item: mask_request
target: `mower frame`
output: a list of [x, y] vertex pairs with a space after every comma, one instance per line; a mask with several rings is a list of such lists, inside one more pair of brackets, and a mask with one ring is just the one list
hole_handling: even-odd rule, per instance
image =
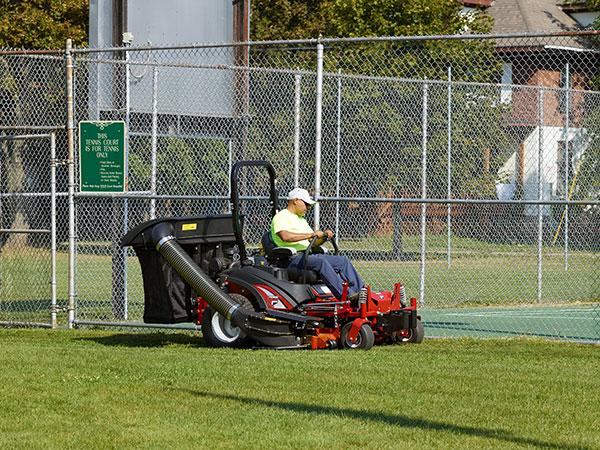
[[[377, 344], [420, 343], [425, 335], [414, 297], [407, 301], [403, 285], [396, 282], [392, 292], [374, 292], [369, 285], [362, 288], [357, 302], [351, 302], [348, 295], [348, 284], [344, 281], [341, 299], [336, 298], [314, 273], [305, 268], [299, 273], [288, 268], [286, 258], [296, 251], [285, 247], [272, 249], [271, 254], [248, 256], [243, 237], [244, 216], [240, 213], [239, 172], [244, 167], [265, 168], [269, 175], [269, 195], [271, 218], [277, 213], [278, 194], [275, 185], [275, 172], [271, 164], [265, 161], [239, 161], [231, 169], [231, 213], [214, 216], [170, 217], [152, 220], [136, 226], [123, 237], [120, 245], [133, 247], [140, 261], [144, 283], [145, 310], [143, 319], [147, 323], [164, 323], [193, 322], [200, 324], [207, 344], [218, 347], [253, 346], [257, 348], [304, 349], [331, 349], [335, 348], [368, 349]], [[305, 262], [314, 246], [317, 238], [313, 238], [304, 254]], [[336, 241], [332, 241], [335, 251], [339, 252]]]

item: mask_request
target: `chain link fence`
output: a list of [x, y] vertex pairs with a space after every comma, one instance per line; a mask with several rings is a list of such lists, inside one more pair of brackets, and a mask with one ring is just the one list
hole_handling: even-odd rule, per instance
[[53, 327], [67, 324], [66, 318], [60, 313], [66, 309], [67, 281], [67, 255], [65, 249], [55, 245], [65, 236], [67, 219], [65, 206], [66, 197], [58, 192], [64, 191], [66, 178], [63, 163], [66, 157], [64, 78], [65, 60], [55, 52], [44, 52], [28, 56], [21, 51], [0, 53], [0, 306], [0, 325]]
[[0, 155], [3, 192], [0, 198], [0, 218], [4, 227], [0, 229], [1, 248], [0, 253], [0, 321], [3, 325], [57, 327], [57, 312], [66, 305], [57, 303], [58, 288], [57, 273], [59, 265], [65, 269], [64, 258], [57, 258], [57, 199], [56, 186], [57, 182], [56, 133], [49, 134], [39, 133], [0, 136], [0, 144], [3, 150]]
[[[228, 213], [229, 173], [233, 162], [246, 159], [265, 159], [276, 168], [278, 189], [283, 196], [296, 185], [311, 189], [320, 201], [307, 218], [319, 228], [335, 230], [343, 253], [350, 257], [365, 281], [378, 290], [388, 290], [399, 280], [418, 301], [428, 336], [535, 336], [591, 342], [600, 341], [598, 277], [600, 165], [598, 44], [595, 33], [567, 32], [562, 34], [334, 39], [202, 46], [79, 49], [73, 50], [74, 120], [125, 121], [128, 132], [128, 190], [126, 195], [75, 193], [76, 235], [75, 324], [138, 324], [143, 318], [143, 290], [141, 272], [133, 251], [119, 247], [119, 240], [129, 228], [155, 217]], [[26, 120], [2, 106], [3, 125], [63, 125], [65, 121], [64, 58], [58, 55], [3, 55], [2, 87], [17, 102], [40, 102]], [[241, 175], [246, 245], [256, 249], [269, 224], [266, 175], [250, 168]], [[66, 180], [59, 184], [59, 250], [66, 247]], [[15, 87], [13, 77], [23, 86], [45, 80], [28, 98]], [[40, 65], [39, 78], [14, 68], [20, 64]], [[2, 299], [3, 307], [15, 299]]]

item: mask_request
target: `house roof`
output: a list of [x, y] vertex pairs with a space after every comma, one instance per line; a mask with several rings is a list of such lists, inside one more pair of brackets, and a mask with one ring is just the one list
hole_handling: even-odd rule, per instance
[[[497, 34], [506, 34], [517, 33], [521, 34], [547, 32], [552, 33], [580, 30], [579, 23], [561, 9], [560, 0], [494, 0], [491, 6], [486, 9], [486, 14], [493, 18], [493, 26], [492, 33]], [[497, 42], [497, 48], [509, 48], [513, 51], [519, 48], [533, 50], [560, 48], [564, 50], [582, 50], [589, 47], [589, 43], [579, 37], [571, 36], [563, 36], [550, 39], [529, 37], [502, 39]]]
[[571, 31], [579, 28], [578, 23], [561, 9], [557, 4], [560, 0], [495, 0], [491, 6], [487, 9], [487, 14], [494, 19], [493, 32], [498, 34], [509, 33], [521, 33]]
[[480, 6], [486, 7], [490, 7], [493, 2], [493, 0], [458, 0], [464, 5], [470, 7], [482, 7]]

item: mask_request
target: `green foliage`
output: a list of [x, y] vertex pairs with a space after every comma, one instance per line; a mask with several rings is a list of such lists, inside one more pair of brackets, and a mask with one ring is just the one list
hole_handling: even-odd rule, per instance
[[[342, 190], [350, 191], [366, 179], [378, 193], [392, 186], [407, 195], [419, 195], [421, 183], [422, 115], [423, 95], [421, 85], [408, 80], [446, 80], [451, 67], [453, 81], [488, 82], [499, 79], [503, 62], [495, 56], [493, 42], [472, 39], [377, 42], [327, 45], [323, 70], [328, 74], [337, 73], [358, 75], [360, 79], [343, 79], [341, 91], [342, 103], [341, 129], [346, 164], [359, 168], [358, 172], [342, 171]], [[491, 28], [490, 19], [480, 15], [461, 15], [461, 2], [454, 0], [429, 1], [421, 0], [330, 0], [319, 2], [284, 0], [273, 2], [257, 0], [252, 2], [252, 39], [257, 40], [284, 38], [316, 38], [320, 32], [325, 37], [383, 36], [388, 35], [450, 35], [488, 32]], [[453, 170], [456, 175], [453, 184], [453, 194], [486, 197], [494, 195], [494, 175], [499, 163], [498, 155], [506, 140], [506, 132], [501, 128], [503, 108], [495, 102], [495, 91], [479, 94], [454, 91], [453, 96]], [[445, 86], [431, 85], [428, 109], [428, 175], [429, 195], [445, 197], [445, 190], [447, 127]], [[293, 117], [292, 104], [281, 104], [282, 92], [293, 92], [291, 81], [281, 92], [271, 83], [257, 83], [253, 88], [254, 98], [265, 104], [278, 104], [279, 111], [271, 117], [270, 131], [279, 129], [275, 116]], [[314, 52], [269, 52], [263, 51], [260, 64], [315, 70]], [[324, 84], [323, 117], [337, 117], [337, 90], [329, 75]], [[260, 142], [267, 147], [292, 146], [291, 135], [282, 131], [274, 142]], [[303, 126], [301, 142], [312, 142], [314, 130]], [[332, 157], [324, 163], [323, 172], [334, 173]], [[314, 123], [314, 117], [310, 108], [302, 123]], [[325, 132], [324, 151], [335, 146]], [[472, 125], [482, 118], [491, 125], [484, 128]], [[302, 98], [313, 95], [303, 89]], [[313, 89], [309, 77], [308, 90]]]
[[490, 19], [482, 16], [460, 15], [461, 3], [455, 0], [438, 0], [434, 2], [423, 0], [332, 0], [330, 8], [330, 18], [332, 35], [342, 37], [371, 36], [418, 35], [433, 35], [456, 34], [469, 30], [476, 33], [490, 30]]
[[[580, 7], [582, 11], [590, 11], [594, 12], [600, 11], [600, 0], [563, 0], [563, 5], [566, 6]], [[595, 30], [600, 29], [600, 14], [592, 23], [584, 28]], [[596, 35], [591, 38], [593, 40], [597, 40]]]
[[[215, 139], [202, 139], [174, 137], [159, 137], [157, 141], [157, 173], [159, 177], [157, 181], [157, 192], [162, 195], [176, 195], [184, 193], [188, 195], [218, 195], [214, 187], [219, 186], [223, 191], [228, 182], [228, 148], [227, 141]], [[149, 189], [151, 173], [151, 139], [147, 137], [139, 137], [130, 142], [129, 171], [129, 189], [143, 191]]]
[[[389, 186], [399, 189], [397, 195], [410, 196], [420, 196], [423, 135], [422, 126], [424, 93], [423, 84], [396, 82], [375, 82], [345, 83], [342, 89], [343, 113], [341, 124], [341, 133], [344, 137], [344, 145], [353, 164], [367, 174], [377, 192], [386, 191]], [[502, 126], [506, 108], [496, 102], [494, 89], [466, 91], [454, 87], [451, 91], [452, 113], [451, 125], [452, 189], [453, 195], [468, 198], [493, 198], [496, 172], [504, 161], [503, 149], [510, 147], [508, 134]], [[437, 198], [445, 198], [447, 194], [448, 104], [446, 85], [428, 84], [427, 104], [427, 175], [428, 195]], [[352, 185], [356, 180], [357, 172], [343, 171], [341, 175], [343, 185]], [[336, 106], [331, 100], [326, 99], [327, 114], [334, 115]], [[487, 127], [473, 126], [483, 120], [487, 121]]]
[[596, 11], [600, 10], [600, 0], [563, 0], [563, 5], [582, 5], [583, 7], [592, 11]]
[[[576, 190], [574, 196], [585, 199], [596, 200], [600, 199], [600, 108], [595, 108], [590, 114], [584, 123], [586, 134], [586, 139], [589, 144], [581, 157], [581, 161], [577, 162], [576, 172], [577, 176], [576, 183]], [[598, 214], [596, 207], [590, 210]]]
[[[585, 149], [580, 161], [574, 161], [572, 177], [576, 174], [575, 187], [572, 198], [591, 200], [598, 200], [600, 196], [600, 145], [599, 141], [600, 133], [600, 109], [596, 104], [591, 104], [594, 100], [588, 100], [588, 115], [583, 124], [586, 134], [586, 140], [589, 144]], [[576, 206], [570, 208], [570, 214], [583, 217], [600, 216], [600, 209], [595, 206]], [[600, 11], [600, 0], [564, 0], [563, 5], [581, 5], [591, 11]], [[596, 90], [600, 89], [600, 74], [596, 74], [591, 80], [590, 89]], [[600, 15], [586, 28], [593, 29], [600, 29]], [[589, 46], [598, 47], [598, 40], [597, 36], [591, 36]]]
[[0, 4], [0, 48], [4, 47], [13, 48], [40, 49], [63, 48], [67, 38], [72, 39], [74, 45], [86, 46], [87, 42], [88, 30], [88, 0], [2, 0]]
[[380, 36], [391, 35], [433, 35], [462, 33], [467, 30], [473, 33], [489, 32], [491, 23], [490, 19], [479, 15], [472, 16], [459, 14], [462, 4], [456, 0], [438, 0], [434, 2], [425, 0], [254, 0], [250, 3], [252, 9], [251, 36], [253, 40], [296, 39], [316, 38], [321, 34], [326, 37]]
[[250, 4], [251, 8], [251, 39], [256, 40], [271, 40], [292, 39], [316, 37], [320, 34], [325, 34], [326, 30], [328, 6], [332, 0], [252, 0]]

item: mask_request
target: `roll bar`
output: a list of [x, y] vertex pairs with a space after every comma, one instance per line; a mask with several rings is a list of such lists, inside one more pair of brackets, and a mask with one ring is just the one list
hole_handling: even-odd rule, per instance
[[232, 214], [233, 226], [241, 260], [244, 261], [247, 257], [246, 249], [243, 239], [242, 230], [239, 211], [240, 205], [239, 206], [240, 197], [238, 189], [238, 172], [243, 167], [262, 167], [266, 168], [269, 175], [270, 181], [269, 187], [270, 189], [270, 199], [269, 203], [271, 208], [271, 219], [277, 213], [278, 194], [275, 188], [275, 172], [273, 167], [269, 162], [261, 160], [253, 161], [240, 161], [235, 163], [232, 168], [231, 175], [231, 198], [230, 198]]

